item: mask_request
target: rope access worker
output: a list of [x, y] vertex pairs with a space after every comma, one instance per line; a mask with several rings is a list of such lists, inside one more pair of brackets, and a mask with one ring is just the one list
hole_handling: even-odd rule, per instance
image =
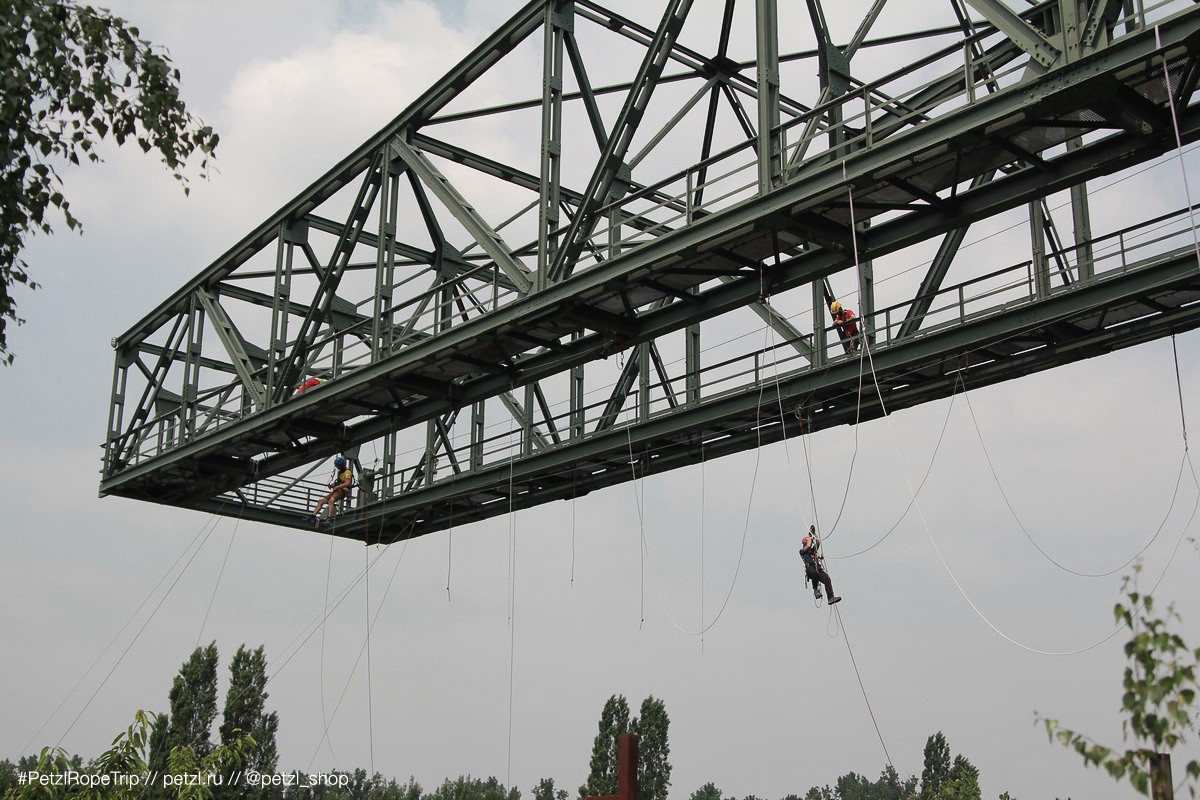
[[849, 355], [853, 355], [857, 352], [859, 345], [859, 331], [854, 312], [850, 309], [843, 307], [840, 301], [834, 300], [830, 305], [830, 310], [835, 327], [840, 330], [845, 343], [846, 351]]
[[812, 583], [815, 600], [821, 600], [822, 596], [819, 584], [824, 584], [830, 606], [839, 602], [843, 598], [834, 594], [830, 577], [824, 568], [823, 559], [819, 552], [820, 543], [815, 530], [815, 526], [810, 526], [808, 534], [803, 537], [800, 553], [805, 563], [806, 579]]
[[335, 504], [349, 494], [354, 482], [353, 473], [344, 457], [339, 456], [334, 461], [336, 476], [330, 484], [331, 491], [321, 499], [312, 514], [312, 520], [314, 527], [319, 526], [321, 521], [320, 516], [322, 507], [327, 507], [327, 521], [332, 521], [335, 514]]

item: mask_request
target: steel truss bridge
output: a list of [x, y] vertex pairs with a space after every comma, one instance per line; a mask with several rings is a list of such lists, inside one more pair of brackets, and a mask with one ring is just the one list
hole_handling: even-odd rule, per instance
[[1200, 135], [1195, 89], [1200, 72], [1200, 7], [1186, 0], [1052, 0], [1014, 8], [1000, 0], [874, 0], [843, 27], [817, 0], [777, 8], [777, 0], [645, 3], [655, 18], [633, 19], [592, 0], [533, 0], [392, 121], [115, 341], [116, 359], [100, 492], [304, 528], [337, 452], [354, 458], [361, 485], [331, 534], [375, 542], [428, 533], [883, 413], [873, 386], [859, 394], [861, 364], [827, 312], [833, 298], [857, 310], [888, 412], [949, 395], [960, 381], [972, 389], [1183, 331], [1200, 325], [1200, 282], [1191, 211], [1182, 193], [1126, 191], [1144, 169], [1179, 180], [1186, 146]]

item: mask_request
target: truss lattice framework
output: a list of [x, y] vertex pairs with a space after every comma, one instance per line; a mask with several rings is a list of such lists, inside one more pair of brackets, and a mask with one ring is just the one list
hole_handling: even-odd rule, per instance
[[[658, 19], [634, 20], [588, 0], [531, 1], [403, 113], [115, 341], [116, 360], [101, 491], [299, 527], [324, 487], [313, 475], [332, 453], [348, 452], [361, 475], [359, 494], [333, 534], [385, 542], [559, 498], [881, 412], [878, 402], [856, 400], [857, 365], [825, 309], [835, 297], [856, 305], [891, 410], [946, 395], [959, 379], [977, 387], [1200, 325], [1200, 291], [1187, 210], [1163, 206], [1134, 219], [1086, 184], [1157, 158], [1200, 134], [1200, 110], [1194, 107], [1200, 8], [1187, 1], [1051, 0], [1017, 12], [999, 0], [875, 0], [841, 32], [818, 0], [780, 10], [774, 0], [717, 4], [670, 0]], [[963, 256], [969, 225], [1022, 221], [985, 260]], [[915, 246], [935, 251], [919, 273], [910, 269]], [[1057, 217], [1070, 216], [1071, 239], [1060, 236]]]

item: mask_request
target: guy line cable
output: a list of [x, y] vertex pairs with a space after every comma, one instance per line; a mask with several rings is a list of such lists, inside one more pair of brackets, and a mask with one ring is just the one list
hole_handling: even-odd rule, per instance
[[123, 661], [176, 586], [215, 529], [215, 520], [199, 544], [165, 592], [129, 644], [121, 654], [73, 720], [55, 744], [55, 748], [59, 748], [63, 740], [70, 732]]
[[[342, 687], [336, 703], [332, 711], [324, 722], [322, 737], [318, 743], [305, 771], [310, 771], [322, 745], [328, 746], [332, 755], [332, 749], [328, 734], [331, 726], [340, 708], [361, 660], [368, 647], [369, 636], [379, 619], [401, 563], [403, 562], [410, 539], [406, 538], [383, 594], [378, 602], [373, 616], [369, 618], [368, 632]], [[380, 552], [380, 556], [392, 545], [386, 544]]]
[[[93, 671], [104, 656], [112, 647], [158, 590], [163, 583], [196, 542], [203, 536], [206, 542], [208, 537], [204, 535], [206, 528], [212, 525], [214, 528], [219, 519], [218, 515], [212, 514], [201, 526], [195, 535], [181, 551], [175, 560], [163, 573], [161, 577], [129, 616], [125, 622], [70, 689], [62, 698], [55, 708], [33, 734], [21, 749], [21, 752], [25, 752], [62, 708], [70, 697]], [[162, 603], [162, 599], [151, 614], [151, 619]], [[145, 627], [145, 623], [135, 637], [135, 641]], [[110, 672], [101, 685], [108, 680], [112, 673]], [[209, 535], [213, 532], [209, 529]], [[192, 563], [190, 558], [188, 564]], [[121, 659], [125, 658], [123, 653]]]

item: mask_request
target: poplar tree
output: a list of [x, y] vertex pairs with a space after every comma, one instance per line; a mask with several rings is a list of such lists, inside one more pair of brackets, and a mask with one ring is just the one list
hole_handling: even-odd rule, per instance
[[590, 763], [590, 770], [587, 780], [579, 789], [579, 798], [595, 796], [613, 795], [617, 794], [618, 740], [619, 736], [630, 732], [630, 713], [626, 698], [622, 695], [612, 695], [605, 704], [598, 726], [598, 732], [595, 738]]
[[165, 744], [168, 752], [178, 746], [187, 746], [201, 759], [213, 750], [210, 734], [217, 711], [217, 674], [218, 652], [214, 641], [202, 648], [197, 647], [175, 677], [169, 695], [170, 712]]
[[638, 800], [667, 800], [670, 784], [671, 767], [668, 734], [670, 722], [663, 701], [651, 695], [643, 701], [638, 716], [631, 725], [631, 732], [638, 734]]
[[[276, 738], [279, 722], [277, 713], [266, 711], [267, 691], [266, 661], [263, 646], [250, 650], [243, 644], [238, 650], [230, 663], [230, 683], [226, 696], [222, 722], [219, 731], [222, 744], [228, 744], [248, 734], [256, 744], [245, 766], [264, 774], [272, 774], [277, 771], [278, 757]], [[235, 784], [235, 790], [228, 794], [232, 797], [266, 797], [277, 793], [266, 787], [251, 787], [244, 783]]]

